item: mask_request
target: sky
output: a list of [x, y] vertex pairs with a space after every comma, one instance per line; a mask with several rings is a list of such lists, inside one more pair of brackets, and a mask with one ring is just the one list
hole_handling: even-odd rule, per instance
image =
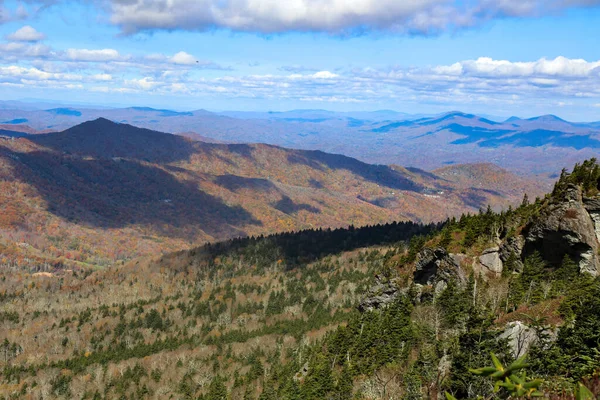
[[454, 110], [497, 116], [555, 114], [574, 121], [600, 121], [600, 0], [97, 0], [75, 1], [49, 0], [0, 0], [0, 100], [32, 99], [111, 106], [145, 106], [183, 110], [255, 110], [324, 109], [346, 111], [389, 109], [409, 113], [435, 113]]

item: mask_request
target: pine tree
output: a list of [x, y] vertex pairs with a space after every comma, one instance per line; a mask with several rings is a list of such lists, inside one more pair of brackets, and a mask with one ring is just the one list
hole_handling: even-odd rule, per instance
[[215, 376], [211, 382], [209, 388], [208, 392], [206, 396], [206, 400], [227, 400], [228, 393], [222, 378], [219, 376]]

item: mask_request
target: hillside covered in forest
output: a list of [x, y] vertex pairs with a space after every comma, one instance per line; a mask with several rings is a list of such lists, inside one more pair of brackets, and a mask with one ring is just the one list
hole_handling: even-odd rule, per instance
[[63, 131], [22, 137], [0, 136], [0, 264], [49, 269], [62, 265], [104, 266], [135, 257], [184, 249], [204, 243], [237, 237], [314, 228], [333, 228], [400, 221], [434, 222], [491, 204], [496, 210], [519, 202], [525, 192], [533, 196], [543, 193], [545, 186], [488, 164], [450, 166], [439, 173], [404, 167], [367, 164], [348, 157], [316, 151], [305, 151], [258, 144], [225, 144], [207, 143], [98, 118]]
[[[48, 272], [3, 267], [0, 271], [0, 312], [3, 365], [0, 381], [0, 395], [9, 398], [139, 399], [143, 398], [220, 399], [438, 399], [448, 395], [460, 399], [499, 399], [540, 395], [553, 399], [596, 398], [600, 393], [600, 336], [600, 165], [591, 159], [562, 174], [551, 193], [533, 200], [525, 196], [519, 206], [496, 213], [491, 207], [432, 225], [404, 222], [339, 229], [312, 229], [295, 232], [233, 239], [101, 269], [78, 268]], [[477, 369], [493, 365], [501, 384]], [[514, 372], [502, 369], [526, 354], [526, 365], [520, 360]]]

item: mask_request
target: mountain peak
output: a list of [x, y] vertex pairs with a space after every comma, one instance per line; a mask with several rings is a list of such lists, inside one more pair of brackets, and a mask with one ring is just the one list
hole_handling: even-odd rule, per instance
[[475, 117], [475, 115], [462, 112], [463, 111], [452, 111], [442, 115], [442, 117], [446, 118], [455, 117], [461, 117], [470, 119]]
[[549, 114], [546, 115], [543, 115], [527, 119], [529, 120], [527, 121], [532, 121], [551, 122], [568, 122], [555, 115]]
[[75, 134], [84, 134], [89, 135], [93, 133], [102, 132], [120, 127], [120, 128], [125, 129], [128, 127], [133, 130], [143, 129], [126, 124], [121, 124], [111, 120], [103, 117], [100, 117], [93, 120], [83, 122], [61, 132], [55, 134], [63, 133], [72, 135]]
[[100, 117], [94, 120], [87, 121], [79, 125], [88, 124], [92, 124], [111, 125], [118, 125], [120, 124], [109, 119], [102, 117]]
[[118, 157], [143, 160], [154, 162], [166, 162], [184, 158], [188, 156], [190, 151], [190, 141], [184, 137], [137, 127], [128, 124], [118, 123], [102, 117], [93, 120], [84, 122], [64, 131], [37, 136], [31, 140], [50, 148], [73, 154], [88, 155], [101, 158], [107, 158]]

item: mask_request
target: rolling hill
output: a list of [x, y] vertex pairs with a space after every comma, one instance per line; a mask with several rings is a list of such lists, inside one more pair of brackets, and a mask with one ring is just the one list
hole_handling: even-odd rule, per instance
[[[514, 175], [490, 165], [447, 167], [441, 175], [413, 168], [368, 164], [349, 157], [316, 151], [294, 150], [263, 144], [224, 144], [200, 142], [184, 137], [116, 123], [100, 118], [59, 132], [0, 140], [0, 204], [5, 211], [0, 220], [0, 252], [10, 263], [39, 265], [38, 259], [101, 265], [142, 255], [185, 248], [194, 244], [240, 236], [319, 227], [336, 227], [406, 220], [431, 222], [477, 210], [490, 204], [497, 209], [520, 202], [524, 192], [533, 197], [546, 189], [543, 185]], [[462, 167], [474, 171], [468, 176], [456, 177]]]

